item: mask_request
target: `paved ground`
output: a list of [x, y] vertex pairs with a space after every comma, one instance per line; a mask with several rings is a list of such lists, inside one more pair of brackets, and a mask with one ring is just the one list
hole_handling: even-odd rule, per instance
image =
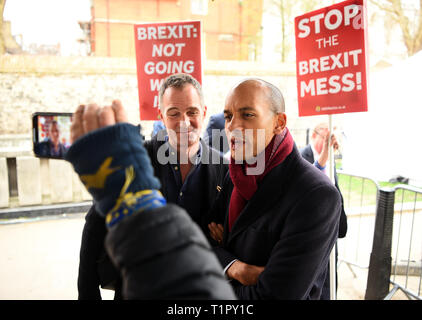
[[[84, 214], [71, 214], [38, 219], [34, 219], [29, 222], [0, 225], [0, 299], [36, 299], [77, 299], [77, 275], [79, 259], [80, 240], [84, 223]], [[105, 290], [106, 295], [110, 296], [110, 291]]]
[[[16, 300], [37, 299], [77, 299], [77, 276], [81, 235], [84, 223], [84, 214], [70, 214], [30, 220], [25, 223], [13, 221], [17, 223], [0, 224], [0, 299], [11, 299]], [[344, 263], [339, 266], [339, 281], [338, 300], [360, 300], [364, 298], [367, 274], [365, 270], [355, 268], [356, 278]], [[113, 292], [108, 290], [102, 290], [104, 299], [112, 299]]]

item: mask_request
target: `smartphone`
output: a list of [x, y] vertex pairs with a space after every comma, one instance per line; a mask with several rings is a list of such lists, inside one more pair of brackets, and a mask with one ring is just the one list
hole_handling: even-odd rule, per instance
[[35, 156], [40, 158], [63, 159], [70, 146], [70, 130], [72, 119], [72, 113], [42, 112], [37, 112], [32, 115], [33, 145], [33, 149]]

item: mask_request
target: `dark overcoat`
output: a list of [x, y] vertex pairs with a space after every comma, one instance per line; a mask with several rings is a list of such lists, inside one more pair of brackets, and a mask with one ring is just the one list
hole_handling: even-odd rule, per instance
[[245, 286], [234, 280], [232, 284], [235, 292], [240, 299], [319, 299], [326, 274], [330, 253], [338, 237], [338, 229], [341, 206], [341, 200], [339, 192], [326, 176], [303, 158], [295, 145], [293, 150], [282, 163], [272, 169], [259, 184], [258, 189], [242, 211], [233, 226], [231, 232], [228, 231], [228, 209], [233, 185], [228, 174], [223, 185], [223, 189], [214, 209], [210, 214], [209, 221], [213, 220], [224, 224], [224, 236], [222, 244], [214, 249], [223, 267], [235, 259], [257, 266], [266, 266], [259, 277], [256, 285]]

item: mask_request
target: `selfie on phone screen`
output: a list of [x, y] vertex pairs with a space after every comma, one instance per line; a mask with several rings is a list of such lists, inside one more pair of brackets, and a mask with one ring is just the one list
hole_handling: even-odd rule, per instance
[[49, 114], [36, 114], [34, 117], [34, 152], [36, 156], [43, 158], [50, 158], [63, 159], [65, 154], [70, 146], [70, 136], [71, 116], [64, 114], [59, 115]]

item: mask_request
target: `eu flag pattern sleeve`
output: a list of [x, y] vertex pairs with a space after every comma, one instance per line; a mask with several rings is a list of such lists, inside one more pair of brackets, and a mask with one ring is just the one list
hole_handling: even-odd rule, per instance
[[158, 179], [154, 177], [152, 165], [147, 152], [143, 145], [143, 141], [140, 131], [140, 126], [135, 126], [128, 123], [120, 123], [115, 125], [98, 129], [87, 134], [75, 141], [67, 152], [65, 159], [71, 163], [83, 183], [94, 199], [96, 208], [101, 215], [106, 217], [106, 223], [110, 227], [125, 216], [164, 205], [166, 202], [159, 191], [161, 185]]

